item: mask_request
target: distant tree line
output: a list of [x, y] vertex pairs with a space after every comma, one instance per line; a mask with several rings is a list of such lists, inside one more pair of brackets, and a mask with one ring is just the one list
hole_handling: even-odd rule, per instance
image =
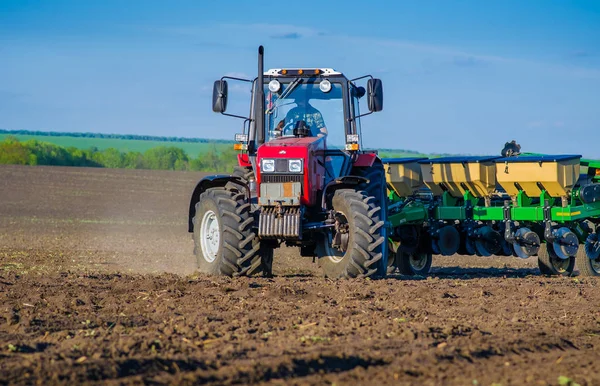
[[75, 166], [138, 169], [167, 170], [182, 170], [217, 172], [229, 172], [237, 163], [237, 152], [233, 148], [217, 152], [216, 146], [202, 152], [195, 158], [190, 157], [183, 149], [175, 146], [160, 146], [149, 149], [142, 153], [134, 151], [122, 152], [114, 148], [100, 150], [94, 146], [85, 150], [72, 147], [65, 148], [54, 144], [36, 140], [19, 141], [16, 137], [9, 136], [0, 142], [0, 164], [37, 165]]
[[197, 138], [175, 137], [154, 136], [144, 135], [120, 134], [87, 133], [67, 132], [28, 131], [30, 130], [4, 130], [0, 129], [0, 134], [20, 135], [43, 136], [51, 136], [56, 137], [63, 136], [85, 138], [94, 138], [117, 139], [140, 140], [170, 142], [208, 143], [221, 143], [232, 144], [236, 141], [230, 140]]
[[[231, 140], [197, 138], [175, 137], [154, 136], [144, 135], [120, 134], [87, 133], [71, 132], [53, 132], [41, 131], [19, 130], [4, 130], [0, 129], [0, 134], [19, 135], [42, 136], [59, 137], [63, 136], [67, 137], [90, 138], [118, 139], [156, 141], [165, 142], [211, 143], [220, 144], [233, 144], [237, 142]], [[381, 157], [408, 156], [428, 156], [418, 151], [403, 149], [398, 149], [380, 148], [378, 149], [366, 149], [369, 150], [378, 150]], [[429, 156], [448, 156], [453, 154], [447, 153], [437, 153], [433, 154], [429, 154]]]

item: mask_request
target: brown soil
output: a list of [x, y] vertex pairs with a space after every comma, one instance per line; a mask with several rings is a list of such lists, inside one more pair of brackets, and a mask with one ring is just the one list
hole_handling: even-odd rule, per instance
[[187, 173], [73, 168], [4, 166], [0, 168], [0, 384], [104, 383], [119, 384], [209, 383], [346, 384], [541, 384], [600, 384], [600, 305], [599, 281], [591, 278], [549, 278], [540, 276], [533, 259], [461, 257], [434, 258], [434, 272], [429, 279], [392, 276], [385, 280], [328, 280], [321, 278], [315, 264], [288, 248], [275, 252], [275, 279], [210, 277], [196, 273], [191, 238], [186, 229], [188, 198], [201, 173]]

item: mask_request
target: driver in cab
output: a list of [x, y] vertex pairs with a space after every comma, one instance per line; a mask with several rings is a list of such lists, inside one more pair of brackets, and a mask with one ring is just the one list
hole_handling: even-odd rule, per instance
[[295, 123], [303, 120], [310, 129], [311, 135], [309, 136], [318, 137], [323, 137], [327, 135], [327, 130], [322, 115], [319, 110], [309, 104], [305, 98], [298, 97], [294, 99], [295, 106], [287, 113], [285, 119], [280, 121], [275, 130], [280, 132], [279, 136], [283, 134], [283, 129], [287, 126], [294, 127]]

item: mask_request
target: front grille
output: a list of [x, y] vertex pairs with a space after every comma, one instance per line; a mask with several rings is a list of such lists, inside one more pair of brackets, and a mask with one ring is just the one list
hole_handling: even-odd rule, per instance
[[269, 183], [275, 183], [296, 182], [303, 182], [303, 174], [269, 174], [263, 173], [261, 176], [262, 182]]
[[286, 159], [276, 159], [275, 162], [275, 171], [278, 172], [287, 172], [288, 170], [288, 160]]

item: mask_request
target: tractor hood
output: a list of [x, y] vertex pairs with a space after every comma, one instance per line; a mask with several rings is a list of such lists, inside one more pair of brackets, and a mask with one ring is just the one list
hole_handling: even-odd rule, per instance
[[318, 149], [325, 149], [325, 142], [324, 138], [312, 137], [305, 137], [301, 138], [293, 137], [274, 139], [260, 146], [257, 153], [258, 159], [267, 157], [272, 158], [301, 158], [306, 159], [310, 153]]
[[264, 144], [263, 146], [268, 148], [269, 147], [284, 147], [289, 146], [302, 147], [306, 147], [313, 143], [314, 143], [322, 139], [317, 137], [305, 137], [301, 138], [295, 137], [288, 137], [276, 139]]
[[[324, 167], [325, 137], [305, 137], [301, 138], [295, 137], [288, 137], [273, 140], [262, 145], [258, 148], [256, 161], [257, 167], [256, 172], [258, 191], [260, 197], [260, 187], [263, 183], [280, 184], [289, 182], [300, 183], [302, 193], [300, 198], [303, 205], [313, 205], [317, 198], [317, 191], [323, 188], [325, 171]], [[297, 170], [291, 170], [289, 165], [300, 165]]]

